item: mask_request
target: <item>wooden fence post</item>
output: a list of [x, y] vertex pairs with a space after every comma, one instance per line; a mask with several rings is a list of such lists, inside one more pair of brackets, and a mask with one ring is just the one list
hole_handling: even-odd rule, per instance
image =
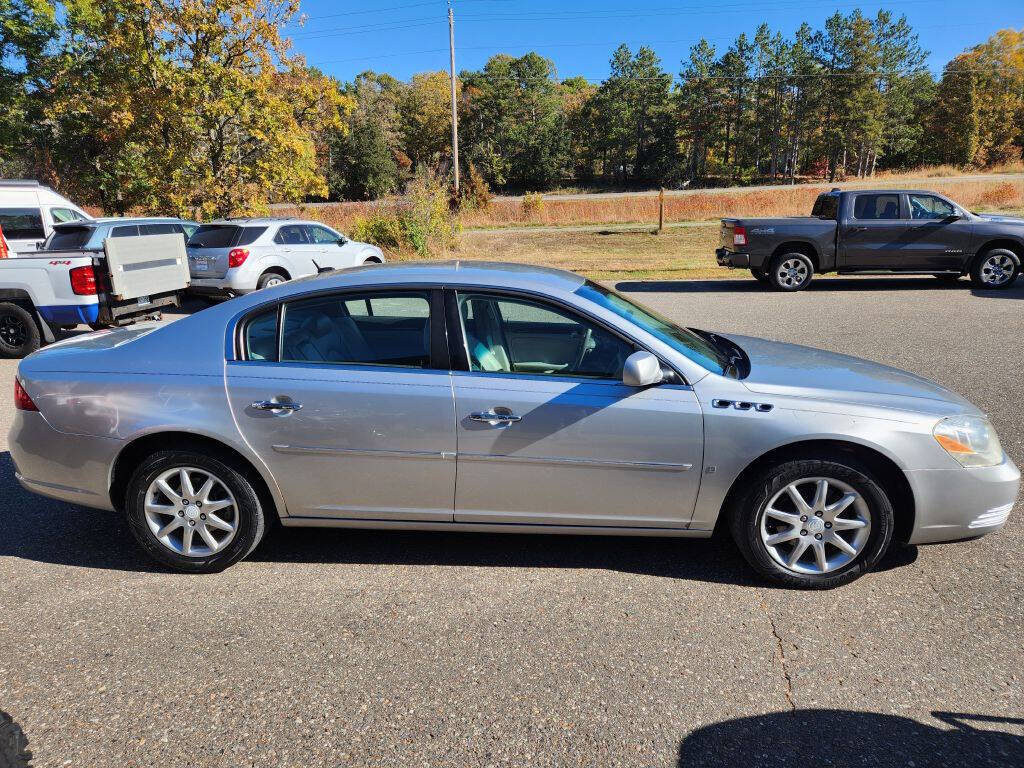
[[659, 193], [659, 205], [658, 228], [659, 235], [664, 230], [664, 201], [665, 191], [664, 187], [661, 187]]

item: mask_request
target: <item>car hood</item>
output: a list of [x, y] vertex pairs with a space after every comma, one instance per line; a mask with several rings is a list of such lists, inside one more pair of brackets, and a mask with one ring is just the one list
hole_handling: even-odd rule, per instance
[[1020, 226], [1024, 226], [1024, 218], [1021, 217], [1005, 216], [997, 214], [975, 214], [981, 219], [992, 222]]
[[750, 337], [727, 335], [750, 357], [750, 374], [741, 381], [751, 392], [792, 396], [826, 401], [850, 403], [859, 405], [946, 414], [979, 412], [970, 402], [956, 393], [934, 382], [906, 371], [854, 357], [802, 346]]

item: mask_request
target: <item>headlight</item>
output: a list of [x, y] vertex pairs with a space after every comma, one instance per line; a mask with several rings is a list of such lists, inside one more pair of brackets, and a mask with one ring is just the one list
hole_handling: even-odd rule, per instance
[[933, 435], [937, 442], [954, 458], [965, 467], [995, 466], [1003, 461], [1003, 453], [999, 440], [991, 423], [983, 417], [961, 415], [945, 418], [938, 422], [933, 430]]

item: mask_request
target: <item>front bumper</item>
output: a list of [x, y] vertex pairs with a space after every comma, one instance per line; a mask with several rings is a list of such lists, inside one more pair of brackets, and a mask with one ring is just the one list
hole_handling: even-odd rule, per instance
[[986, 467], [933, 470], [912, 470], [905, 473], [914, 495], [916, 512], [914, 529], [909, 540], [909, 544], [926, 544], [974, 538], [996, 531], [1003, 527], [1018, 496], [1021, 476], [1019, 470], [1009, 457], [1004, 457], [1003, 463], [992, 467]]
[[750, 265], [750, 258], [749, 254], [745, 253], [732, 252], [724, 248], [719, 248], [715, 251], [717, 262], [720, 266], [732, 268], [748, 268]]

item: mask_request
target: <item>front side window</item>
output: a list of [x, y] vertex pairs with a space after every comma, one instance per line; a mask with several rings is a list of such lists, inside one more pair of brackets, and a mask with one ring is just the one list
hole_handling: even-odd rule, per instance
[[10, 240], [32, 239], [43, 240], [45, 235], [40, 208], [0, 208], [0, 226], [6, 238]]
[[282, 325], [281, 361], [422, 368], [430, 368], [430, 305], [428, 292], [367, 293], [335, 295], [291, 302], [285, 305]]
[[483, 294], [459, 294], [459, 306], [467, 352], [471, 370], [481, 372], [571, 376], [578, 377], [620, 379], [625, 359], [636, 350], [633, 344], [589, 321], [562, 309], [524, 299]]
[[854, 218], [861, 220], [893, 220], [900, 219], [899, 194], [863, 194], [856, 196], [854, 203]]
[[341, 239], [339, 234], [321, 226], [309, 226], [308, 228], [312, 242], [318, 244], [336, 244]]
[[145, 235], [168, 234], [175, 234], [179, 232], [173, 223], [158, 223], [156, 224], [148, 224], [140, 226], [141, 233]]
[[956, 214], [956, 209], [948, 202], [932, 195], [912, 195], [909, 198], [911, 217], [917, 220], [937, 220], [949, 218]]
[[52, 219], [55, 224], [79, 221], [84, 221], [85, 217], [73, 210], [68, 208], [50, 208], [50, 214]]
[[589, 281], [575, 291], [576, 295], [583, 297], [631, 322], [669, 346], [677, 352], [706, 369], [723, 376], [732, 363], [725, 354], [701, 336], [688, 329], [678, 325], [648, 308], [633, 302], [624, 296], [599, 284]]

